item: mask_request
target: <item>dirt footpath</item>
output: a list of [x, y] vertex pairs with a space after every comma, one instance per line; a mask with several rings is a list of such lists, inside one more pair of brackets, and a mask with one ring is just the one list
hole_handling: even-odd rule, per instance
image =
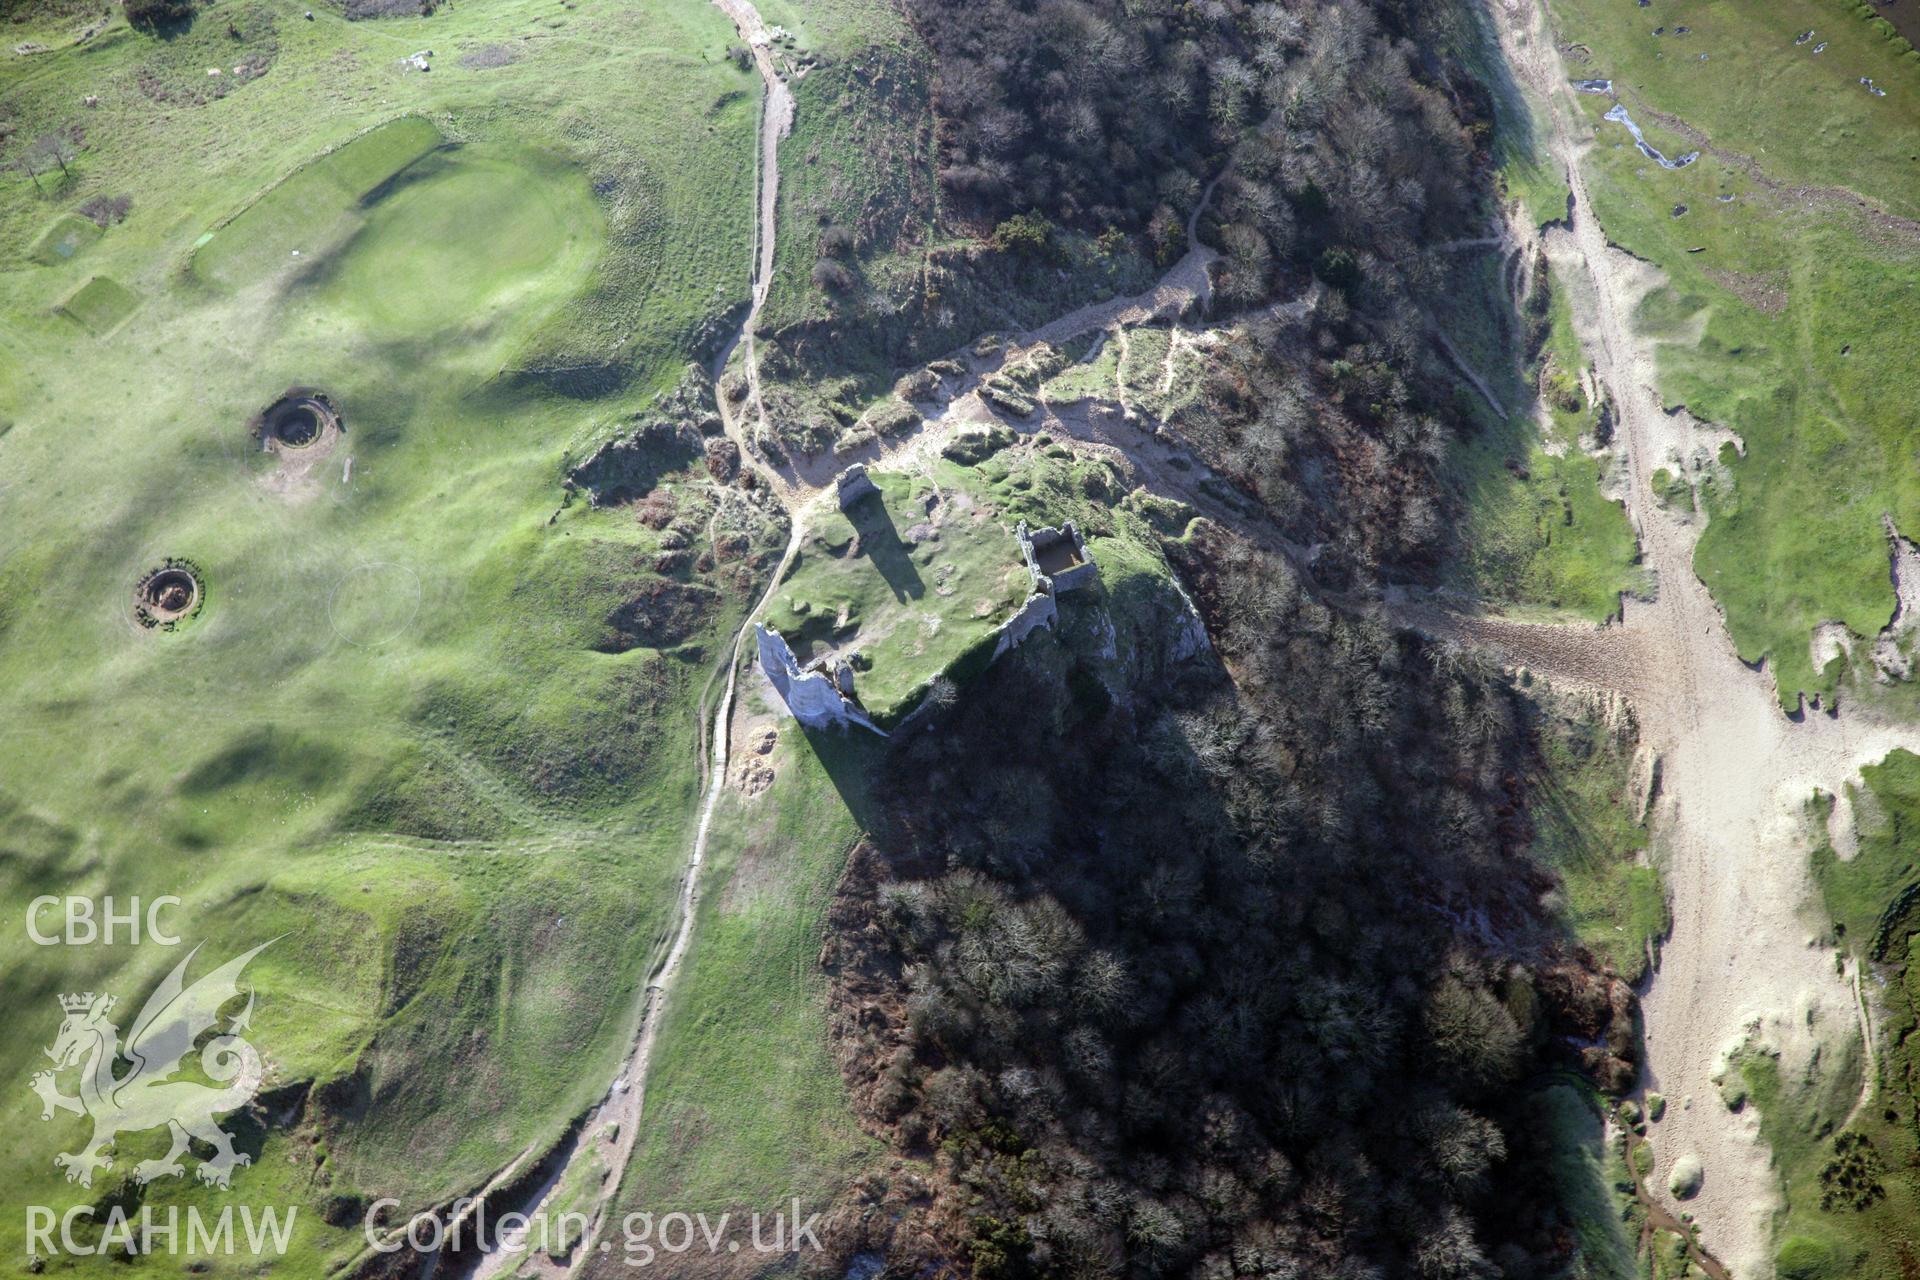
[[[1591, 141], [1573, 104], [1570, 80], [1534, 3], [1502, 0], [1503, 42], [1517, 74], [1552, 108], [1551, 150], [1569, 171], [1574, 198], [1571, 226], [1551, 248], [1574, 271], [1569, 282], [1576, 327], [1598, 380], [1613, 393], [1628, 463], [1627, 509], [1659, 588], [1655, 602], [1626, 601], [1621, 626], [1588, 632], [1620, 653], [1618, 661], [1583, 650], [1575, 658], [1634, 696], [1648, 743], [1662, 755], [1662, 792], [1652, 819], [1672, 900], [1673, 930], [1644, 1003], [1648, 1064], [1642, 1085], [1670, 1100], [1663, 1119], [1649, 1128], [1660, 1170], [1650, 1182], [1665, 1197], [1666, 1173], [1681, 1156], [1696, 1156], [1705, 1168], [1704, 1186], [1684, 1207], [1699, 1221], [1704, 1242], [1740, 1278], [1772, 1274], [1771, 1230], [1780, 1190], [1752, 1108], [1732, 1113], [1721, 1102], [1715, 1080], [1729, 1051], [1749, 1041], [1779, 1052], [1782, 1079], [1797, 1079], [1815, 1063], [1845, 1062], [1847, 1042], [1860, 1037], [1860, 1011], [1830, 947], [1816, 942], [1826, 929], [1809, 873], [1809, 854], [1820, 833], [1811, 828], [1805, 805], [1816, 789], [1835, 794], [1894, 747], [1920, 748], [1920, 732], [1851, 707], [1838, 716], [1812, 710], [1793, 721], [1780, 710], [1770, 675], [1740, 661], [1715, 601], [1692, 570], [1698, 526], [1655, 502], [1650, 477], [1668, 453], [1673, 423], [1655, 392], [1652, 347], [1629, 323], [1640, 298], [1660, 281], [1652, 269], [1612, 247], [1594, 217], [1578, 163]], [[1518, 661], [1534, 652], [1544, 670], [1564, 662], [1564, 643], [1539, 644], [1553, 628], [1490, 637]]]

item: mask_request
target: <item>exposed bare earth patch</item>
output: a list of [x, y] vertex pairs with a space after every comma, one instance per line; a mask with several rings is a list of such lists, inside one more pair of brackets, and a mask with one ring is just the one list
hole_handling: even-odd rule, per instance
[[1786, 291], [1787, 280], [1784, 272], [1757, 273], [1708, 268], [1705, 274], [1740, 299], [1764, 314], [1773, 315], [1784, 309], [1787, 300]]

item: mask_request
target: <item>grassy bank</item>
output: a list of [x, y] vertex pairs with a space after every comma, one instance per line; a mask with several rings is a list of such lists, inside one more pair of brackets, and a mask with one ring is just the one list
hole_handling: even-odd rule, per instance
[[[878, 740], [869, 735], [806, 734], [790, 719], [772, 720], [771, 695], [753, 669], [744, 669], [740, 681], [753, 722], [735, 762], [747, 769], [770, 768], [778, 780], [757, 795], [730, 788], [716, 812], [694, 949], [668, 1010], [650, 1080], [646, 1118], [615, 1209], [618, 1214], [667, 1211], [761, 1213], [769, 1219], [798, 1196], [809, 1212], [824, 1209], [872, 1148], [847, 1109], [838, 1066], [830, 1056], [826, 1030], [826, 980], [818, 961], [829, 901], [860, 826], [853, 813]], [[757, 749], [767, 731], [778, 739], [768, 753]]]
[[1637, 735], [1627, 713], [1567, 698], [1551, 697], [1541, 702], [1533, 728], [1540, 767], [1530, 782], [1530, 813], [1535, 833], [1532, 855], [1561, 876], [1566, 923], [1578, 941], [1631, 984], [1643, 978], [1669, 925], [1664, 890], [1649, 853], [1647, 830], [1639, 813], [1635, 774]]
[[1518, 335], [1489, 321], [1507, 309], [1497, 257], [1487, 253], [1457, 270], [1467, 285], [1457, 296], [1479, 302], [1462, 307], [1461, 323], [1449, 325], [1464, 353], [1491, 381], [1509, 414], [1503, 418], [1481, 399], [1472, 401], [1479, 430], [1454, 448], [1450, 476], [1464, 514], [1451, 575], [1456, 587], [1517, 612], [1571, 615], [1597, 622], [1619, 615], [1622, 593], [1647, 590], [1636, 541], [1621, 505], [1602, 492], [1604, 455], [1590, 455], [1602, 409], [1589, 398], [1581, 376], [1586, 367], [1563, 290], [1549, 284], [1544, 309], [1545, 340], [1526, 381], [1517, 375], [1513, 349]]
[[1920, 1156], [1920, 1117], [1916, 1117], [1915, 1090], [1920, 1081], [1912, 1034], [1920, 1018], [1919, 961], [1920, 917], [1913, 909], [1920, 877], [1912, 840], [1913, 823], [1920, 814], [1920, 757], [1897, 751], [1880, 764], [1868, 767], [1851, 799], [1858, 822], [1859, 852], [1844, 862], [1825, 846], [1815, 853], [1812, 867], [1841, 949], [1861, 968], [1863, 992], [1875, 1014], [1875, 1043], [1868, 1097], [1821, 1095], [1801, 1081], [1783, 1078], [1776, 1061], [1761, 1055], [1748, 1055], [1739, 1064], [1751, 1101], [1760, 1108], [1762, 1129], [1776, 1153], [1790, 1208], [1777, 1233], [1779, 1274], [1797, 1278], [1904, 1276], [1911, 1269], [1909, 1232], [1920, 1208], [1908, 1171]]
[[[1886, 625], [1894, 605], [1882, 516], [1903, 530], [1920, 524], [1920, 493], [1909, 468], [1905, 405], [1920, 388], [1907, 354], [1918, 337], [1912, 291], [1920, 279], [1920, 242], [1908, 224], [1886, 221], [1844, 196], [1807, 191], [1796, 183], [1845, 183], [1895, 212], [1910, 213], [1920, 70], [1893, 56], [1865, 25], [1816, 3], [1736, 10], [1717, 5], [1684, 39], [1691, 60], [1682, 65], [1672, 38], [1651, 38], [1642, 15], [1572, 3], [1555, 7], [1565, 36], [1591, 46], [1593, 75], [1612, 76], [1652, 144], [1670, 156], [1697, 148], [1700, 139], [1662, 123], [1669, 112], [1722, 148], [1677, 171], [1660, 168], [1636, 151], [1623, 127], [1601, 119], [1607, 99], [1582, 97], [1597, 142], [1585, 165], [1595, 211], [1612, 239], [1658, 267], [1667, 281], [1644, 302], [1638, 322], [1659, 341], [1659, 388], [1664, 400], [1736, 431], [1745, 449], [1723, 455], [1730, 480], [1701, 494], [1710, 519], [1695, 556], [1697, 570], [1723, 605], [1743, 658], [1767, 661], [1789, 708], [1801, 693], [1830, 693], [1864, 667], [1864, 645], [1856, 661], [1815, 671], [1808, 641], [1815, 626], [1835, 620], [1868, 639]], [[1792, 38], [1810, 25], [1834, 43], [1816, 59]], [[1899, 88], [1881, 100], [1854, 82], [1856, 70]], [[1782, 91], [1752, 93], [1759, 78]], [[1671, 10], [1659, 22], [1687, 21]]]

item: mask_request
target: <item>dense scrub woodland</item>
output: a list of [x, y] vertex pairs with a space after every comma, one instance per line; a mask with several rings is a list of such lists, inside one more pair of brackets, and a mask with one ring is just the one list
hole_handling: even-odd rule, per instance
[[[1547, 1184], [1533, 1165], [1543, 1136], [1511, 1122], [1518, 1084], [1564, 1056], [1566, 1036], [1600, 1039], [1631, 1055], [1626, 991], [1560, 961], [1538, 903], [1550, 879], [1524, 857], [1522, 712], [1511, 689], [1479, 668], [1321, 604], [1289, 568], [1204, 524], [1171, 547], [1217, 640], [1220, 661], [1184, 665], [1168, 680], [1110, 689], [1099, 657], [1049, 639], [992, 671], [946, 720], [899, 747], [881, 788], [886, 821], [850, 874], [830, 949], [848, 1069], [866, 1119], [905, 1151], [934, 1158], [931, 1187], [875, 1178], [867, 1194], [906, 1215], [856, 1214], [850, 1246], [933, 1255], [958, 1247], [979, 1276], [1343, 1275], [1546, 1276], [1567, 1260]], [[1584, 1060], [1602, 1084], [1631, 1072], [1604, 1053]]]
[[1030, 210], [1083, 229], [1150, 227], [1164, 244], [1230, 153], [1241, 169], [1234, 238], [1261, 239], [1277, 261], [1290, 258], [1298, 244], [1328, 239], [1376, 249], [1406, 244], [1417, 232], [1463, 215], [1470, 193], [1468, 157], [1439, 67], [1426, 62], [1415, 42], [1416, 5], [1146, 4], [1067, 0], [1031, 5], [910, 0], [909, 10], [939, 57], [933, 95], [939, 118], [942, 186], [963, 208], [991, 221]]
[[992, 225], [1024, 214], [1095, 234], [1113, 228], [1143, 234], [1163, 262], [1184, 250], [1184, 224], [1213, 180], [1225, 174], [1209, 211], [1209, 237], [1229, 254], [1220, 289], [1228, 300], [1246, 305], [1266, 299], [1286, 272], [1312, 266], [1335, 285], [1386, 295], [1419, 278], [1418, 248], [1470, 220], [1478, 195], [1470, 134], [1484, 91], [1431, 53], [1432, 33], [1419, 31], [1419, 6], [1408, 4], [1131, 4], [1062, 0], [1032, 5], [910, 0], [910, 11], [940, 57], [933, 88], [940, 143], [940, 182], [955, 211]]
[[[1265, 550], [1207, 520], [1166, 523], [1165, 549], [1215, 641], [1205, 661], [1116, 667], [1068, 626], [992, 670], [947, 714], [895, 745], [877, 794], [880, 819], [844, 882], [828, 947], [841, 1054], [864, 1122], [913, 1161], [867, 1178], [839, 1220], [842, 1252], [884, 1255], [891, 1273], [945, 1258], [988, 1280], [1046, 1276], [1547, 1276], [1571, 1263], [1575, 1238], [1545, 1168], [1550, 1137], [1521, 1120], [1525, 1082], [1564, 1066], [1603, 1090], [1627, 1086], [1635, 1054], [1630, 991], [1560, 933], [1547, 904], [1557, 880], [1529, 858], [1528, 780], [1535, 766], [1524, 701], [1493, 669], [1389, 628], [1353, 603], [1383, 572], [1420, 576], [1445, 550], [1441, 464], [1470, 417], [1429, 336], [1436, 244], [1490, 214], [1486, 94], [1423, 33], [1413, 5], [910, 2], [910, 14], [938, 55], [933, 81], [941, 183], [950, 213], [1013, 247], [1107, 233], [1164, 265], [1186, 250], [1186, 219], [1207, 199], [1196, 234], [1218, 248], [1214, 313], [1244, 315], [1163, 429], [1221, 472]], [[1312, 290], [1320, 301], [1306, 313], [1258, 309]], [[1310, 567], [1276, 548], [1313, 546]]]
[[[1036, 323], [1082, 301], [1139, 288], [1199, 240], [1224, 253], [1213, 272], [1216, 317], [1302, 296], [1316, 281], [1337, 295], [1320, 325], [1347, 345], [1351, 316], [1403, 374], [1440, 372], [1427, 320], [1448, 269], [1441, 243], [1477, 232], [1489, 215], [1491, 98], [1453, 56], [1435, 14], [1416, 4], [1122, 4], [1115, 0], [1051, 0], [1033, 5], [907, 0], [906, 11], [933, 55], [930, 82], [937, 203], [919, 188], [855, 210], [801, 198], [817, 217], [813, 311], [775, 299], [765, 371], [774, 385], [781, 442], [809, 453], [825, 448], [899, 365], [923, 361], [989, 328]], [[883, 64], [875, 78], [890, 87], [914, 73]]]

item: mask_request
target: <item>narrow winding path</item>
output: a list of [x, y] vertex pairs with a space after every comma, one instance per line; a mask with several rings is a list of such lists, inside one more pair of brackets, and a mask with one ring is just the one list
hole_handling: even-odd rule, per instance
[[[740, 450], [743, 464], [754, 466], [790, 507], [794, 506], [786, 479], [764, 464], [757, 440], [771, 438], [759, 378], [754, 331], [771, 289], [776, 258], [779, 178], [778, 147], [791, 130], [795, 109], [794, 98], [780, 71], [771, 38], [751, 0], [712, 0], [734, 23], [764, 84], [755, 167], [756, 213], [753, 225], [750, 306], [739, 327], [714, 360], [712, 371], [717, 403], [728, 435]], [[740, 353], [746, 404], [751, 408], [755, 430], [750, 433], [719, 385], [737, 349]]]
[[[696, 828], [679, 886], [671, 942], [650, 975], [643, 997], [637, 1039], [620, 1072], [541, 1183], [510, 1209], [537, 1220], [555, 1211], [554, 1194], [582, 1162], [598, 1160], [607, 1171], [587, 1212], [592, 1224], [582, 1242], [563, 1258], [522, 1249], [523, 1244], [539, 1245], [541, 1237], [518, 1233], [504, 1249], [482, 1256], [470, 1273], [474, 1280], [490, 1280], [499, 1275], [573, 1277], [600, 1246], [626, 1176], [642, 1118], [651, 1063], [670, 993], [692, 945], [700, 898], [700, 881], [719, 797], [726, 784], [737, 683], [753, 620], [762, 614], [799, 547], [805, 526], [790, 484], [764, 464], [753, 434], [717, 386], [736, 350], [741, 352], [747, 388], [746, 402], [763, 432], [766, 412], [760, 398], [753, 331], [770, 289], [776, 248], [779, 144], [791, 129], [795, 104], [773, 55], [771, 41], [751, 0], [712, 0], [732, 20], [751, 53], [765, 87], [755, 159], [756, 214], [752, 241], [750, 303], [739, 326], [716, 358], [712, 371], [724, 430], [740, 452], [742, 465], [754, 467], [788, 509], [791, 529], [781, 558], [733, 637], [720, 696], [712, 708], [702, 802]], [[707, 725], [707, 707], [701, 707], [701, 722]]]

